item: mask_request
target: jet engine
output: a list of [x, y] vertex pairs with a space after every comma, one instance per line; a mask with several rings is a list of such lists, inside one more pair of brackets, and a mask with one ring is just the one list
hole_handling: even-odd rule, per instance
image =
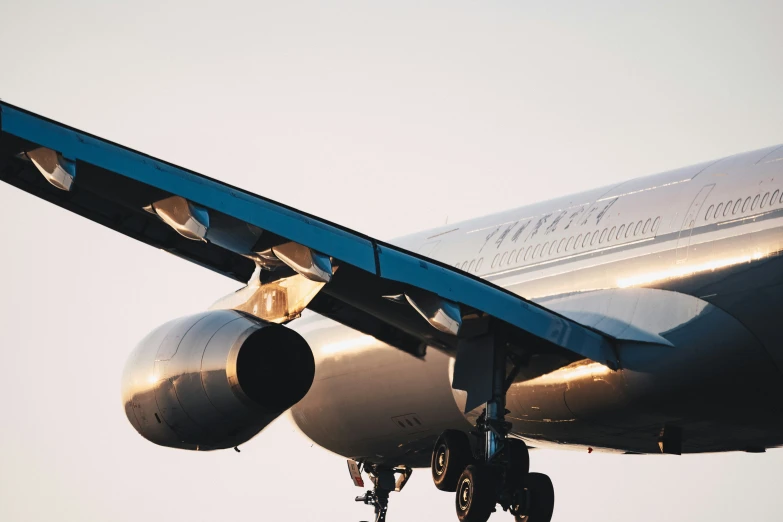
[[230, 448], [248, 441], [282, 413], [303, 398], [312, 385], [315, 369], [314, 359], [308, 343], [296, 332], [282, 325], [268, 323], [234, 310], [215, 310], [171, 321], [157, 328], [140, 342], [127, 360], [122, 379], [122, 395], [127, 417], [136, 430], [147, 439], [159, 445], [194, 450], [208, 450]]

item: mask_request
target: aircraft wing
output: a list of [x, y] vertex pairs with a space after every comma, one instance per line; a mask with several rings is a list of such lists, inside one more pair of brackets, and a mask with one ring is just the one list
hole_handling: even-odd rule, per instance
[[618, 362], [611, 338], [468, 273], [243, 190], [99, 138], [0, 101], [0, 178], [9, 184], [122, 233], [249, 285], [222, 304], [270, 320], [287, 323], [306, 307], [415, 355], [422, 355], [422, 346], [433, 346], [455, 354], [461, 341], [494, 332], [503, 332], [505, 339], [532, 352], [556, 354], [567, 359], [588, 358], [615, 368]]

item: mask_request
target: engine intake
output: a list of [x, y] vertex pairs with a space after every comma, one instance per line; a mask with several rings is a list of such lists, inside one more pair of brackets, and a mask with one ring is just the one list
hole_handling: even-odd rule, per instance
[[122, 380], [122, 397], [128, 419], [140, 434], [156, 444], [184, 449], [207, 450], [230, 448], [245, 442], [254, 436], [282, 413], [303, 398], [312, 385], [315, 369], [313, 355], [307, 342], [296, 332], [284, 326], [268, 323], [234, 310], [215, 310], [170, 321], [154, 330], [139, 343], [126, 364]]

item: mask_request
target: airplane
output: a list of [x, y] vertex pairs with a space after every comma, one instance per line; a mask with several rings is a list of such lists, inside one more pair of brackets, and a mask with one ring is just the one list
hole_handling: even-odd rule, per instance
[[363, 489], [365, 473], [373, 487], [355, 499], [374, 507], [376, 522], [385, 522], [391, 492], [401, 491], [415, 468], [429, 468], [437, 490], [454, 493], [458, 520], [484, 522], [500, 508], [518, 521], [549, 522], [555, 507], [554, 486], [547, 475], [530, 471], [530, 448], [566, 447], [631, 454], [672, 454], [763, 451], [783, 445], [783, 331], [776, 323], [783, 306], [783, 146], [773, 146], [456, 223], [385, 242], [7, 104], [0, 101], [0, 177], [4, 182], [126, 235], [231, 278], [245, 285], [201, 313], [169, 321], [142, 339], [130, 355], [122, 377], [122, 399], [129, 422], [143, 437], [161, 446], [198, 451], [237, 449], [286, 411], [313, 442], [346, 458], [351, 479]]

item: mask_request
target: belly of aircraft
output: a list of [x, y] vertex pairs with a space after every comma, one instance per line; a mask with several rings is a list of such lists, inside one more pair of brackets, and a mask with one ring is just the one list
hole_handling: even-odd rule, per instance
[[[783, 444], [783, 380], [757, 337], [740, 323], [717, 311], [701, 315], [687, 327], [669, 334], [676, 348], [640, 344], [624, 346], [622, 370], [615, 371], [586, 359], [532, 380], [513, 383], [506, 400], [513, 434], [526, 439], [531, 446], [572, 446], [633, 453], [660, 453], [660, 441], [666, 429], [681, 435], [681, 452], [755, 451]], [[397, 465], [428, 466], [433, 441], [445, 429], [471, 430], [480, 409], [464, 414], [464, 393], [451, 388], [452, 358], [431, 348], [421, 360], [313, 313], [298, 321], [297, 330], [309, 341], [316, 357], [316, 379], [308, 395], [292, 409], [293, 419], [303, 432], [316, 443], [343, 456]]]

